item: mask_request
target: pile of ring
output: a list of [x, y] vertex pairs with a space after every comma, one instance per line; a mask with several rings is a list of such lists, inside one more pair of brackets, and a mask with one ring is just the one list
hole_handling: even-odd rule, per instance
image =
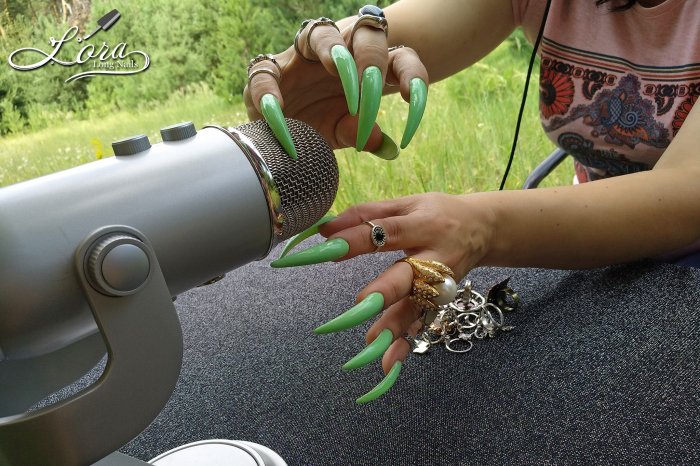
[[423, 354], [436, 345], [443, 344], [448, 351], [459, 353], [466, 353], [472, 349], [474, 340], [482, 340], [487, 337], [494, 338], [498, 332], [510, 331], [515, 327], [505, 325], [504, 313], [515, 310], [519, 303], [519, 297], [508, 285], [509, 277], [491, 288], [485, 297], [472, 290], [471, 282], [467, 281], [464, 288], [459, 290], [455, 299], [448, 304], [441, 306], [434, 320], [422, 329], [416, 337], [404, 336], [411, 345], [414, 353]]

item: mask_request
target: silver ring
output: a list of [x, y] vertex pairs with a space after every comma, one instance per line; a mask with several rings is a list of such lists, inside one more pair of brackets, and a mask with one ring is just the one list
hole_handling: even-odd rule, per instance
[[414, 337], [407, 332], [402, 335], [402, 338], [406, 340], [408, 343], [410, 347], [411, 351], [416, 348], [417, 345]]
[[[253, 74], [251, 74], [251, 68], [258, 63], [265, 61], [269, 61], [273, 63], [276, 67], [278, 71], [280, 76], [281, 76], [282, 71], [280, 66], [274, 57], [270, 54], [258, 54], [257, 56], [250, 60], [247, 69], [249, 80]], [[272, 72], [269, 73], [272, 74]]]
[[388, 52], [391, 52], [401, 48], [403, 48], [406, 46], [402, 44], [398, 45], [396, 45], [388, 48]]
[[280, 76], [279, 76], [271, 70], [262, 68], [263, 69], [258, 69], [253, 71], [253, 72], [248, 75], [248, 80], [250, 81], [256, 75], [262, 73], [271, 75], [277, 82], [279, 84], [280, 80]]
[[371, 242], [376, 248], [374, 252], [377, 252], [380, 248], [386, 244], [387, 240], [387, 235], [383, 227], [377, 225], [370, 221], [366, 221], [362, 223], [365, 223], [371, 227], [370, 236]]
[[294, 48], [296, 52], [302, 59], [308, 63], [318, 63], [319, 59], [311, 59], [306, 57], [301, 51], [298, 44], [299, 38], [303, 30], [311, 23], [306, 39], [306, 43], [309, 50], [313, 50], [310, 43], [310, 38], [314, 28], [318, 26], [327, 25], [333, 26], [339, 33], [340, 31], [336, 23], [332, 19], [325, 17], [321, 17], [317, 19], [308, 19], [303, 21], [295, 36], [294, 43]]
[[358, 28], [363, 26], [367, 26], [371, 27], [375, 29], [382, 30], [387, 37], [388, 35], [388, 23], [386, 19], [382, 17], [373, 15], [364, 14], [358, 17], [353, 26], [350, 36], [349, 44], [352, 45], [355, 32]]

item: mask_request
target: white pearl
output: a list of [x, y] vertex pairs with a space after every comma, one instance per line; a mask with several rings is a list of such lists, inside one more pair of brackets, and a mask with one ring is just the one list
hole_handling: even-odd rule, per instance
[[444, 283], [433, 284], [432, 286], [439, 292], [439, 296], [431, 299], [432, 302], [437, 305], [445, 305], [453, 301], [457, 294], [458, 290], [456, 281], [450, 276], [446, 276]]

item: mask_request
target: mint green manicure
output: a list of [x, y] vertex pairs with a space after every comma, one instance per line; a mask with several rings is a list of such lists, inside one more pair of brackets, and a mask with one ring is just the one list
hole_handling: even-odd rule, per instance
[[388, 349], [394, 340], [393, 335], [390, 329], [384, 329], [374, 341], [368, 345], [359, 353], [354, 357], [343, 365], [344, 370], [348, 371], [363, 367], [381, 357]]
[[400, 373], [402, 366], [402, 362], [397, 360], [390, 371], [382, 381], [370, 391], [356, 400], [356, 404], [363, 404], [375, 400], [387, 392], [395, 383]]
[[272, 262], [271, 266], [275, 268], [279, 268], [308, 265], [331, 261], [345, 256], [349, 250], [349, 245], [343, 238], [336, 238], [314, 246], [302, 251], [278, 259]]
[[331, 52], [331, 57], [335, 64], [339, 74], [343, 88], [349, 112], [353, 116], [357, 114], [358, 109], [359, 91], [359, 81], [356, 64], [352, 56], [346, 47], [338, 44], [332, 47]]
[[377, 315], [383, 309], [384, 301], [383, 294], [376, 292], [368, 295], [360, 302], [342, 314], [320, 326], [315, 329], [313, 333], [320, 334], [324, 334], [331, 333], [347, 329], [353, 327], [362, 323]]
[[369, 66], [363, 72], [360, 98], [358, 128], [356, 142], [356, 149], [359, 151], [363, 150], [370, 136], [372, 129], [377, 117], [380, 105], [382, 93], [382, 79], [381, 70], [375, 66]]
[[319, 226], [323, 224], [338, 218], [333, 215], [329, 215], [323, 217], [313, 225], [302, 232], [290, 238], [286, 243], [281, 253], [280, 258], [286, 256], [289, 251], [295, 247], [295, 246], [309, 237], [314, 235], [319, 232]]
[[427, 96], [428, 92], [426, 83], [421, 78], [413, 78], [409, 84], [409, 111], [405, 128], [401, 143], [401, 149], [405, 149], [413, 137], [422, 119], [427, 102]]
[[293, 160], [297, 160], [298, 156], [294, 144], [279, 103], [274, 95], [270, 94], [266, 94], [261, 97], [260, 104], [262, 114], [280, 143]]
[[379, 149], [372, 151], [372, 154], [376, 156], [385, 160], [394, 160], [399, 156], [400, 150], [392, 138], [387, 135], [388, 134], [382, 132], [382, 143]]

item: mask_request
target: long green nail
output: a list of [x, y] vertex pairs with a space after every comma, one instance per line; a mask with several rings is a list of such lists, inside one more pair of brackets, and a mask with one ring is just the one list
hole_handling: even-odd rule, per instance
[[409, 84], [409, 111], [405, 128], [400, 147], [403, 149], [407, 146], [413, 137], [422, 119], [427, 102], [427, 94], [428, 92], [426, 83], [421, 78], [413, 78]]
[[343, 369], [347, 371], [363, 367], [381, 357], [387, 350], [394, 340], [393, 335], [390, 329], [384, 329], [374, 341], [368, 345], [358, 354], [343, 365]]
[[385, 160], [394, 160], [399, 156], [400, 150], [396, 144], [391, 137], [389, 137], [386, 133], [382, 132], [382, 143], [379, 149], [372, 151], [372, 154], [376, 156]]
[[335, 238], [335, 239], [327, 241], [291, 255], [280, 258], [272, 262], [271, 266], [275, 268], [279, 268], [308, 265], [331, 261], [345, 256], [349, 250], [349, 245], [343, 238]]
[[297, 160], [298, 158], [294, 144], [279, 103], [274, 95], [270, 94], [266, 94], [261, 97], [260, 104], [262, 114], [280, 143], [293, 160]]
[[331, 333], [347, 329], [356, 326], [377, 315], [382, 310], [384, 303], [384, 298], [381, 293], [377, 292], [368, 295], [360, 302], [342, 314], [320, 326], [315, 329], [313, 333], [320, 334], [324, 334]]
[[353, 116], [357, 114], [358, 109], [359, 89], [359, 82], [356, 64], [352, 56], [346, 47], [338, 44], [332, 47], [331, 52], [332, 59], [335, 64], [339, 74], [343, 88], [349, 112]]
[[356, 150], [362, 151], [370, 136], [372, 129], [377, 117], [380, 105], [382, 92], [382, 79], [381, 70], [375, 66], [370, 66], [363, 71], [359, 113], [358, 129], [356, 141]]
[[375, 400], [387, 392], [395, 383], [400, 373], [402, 366], [402, 362], [397, 360], [390, 371], [382, 381], [370, 391], [356, 400], [356, 404], [363, 404]]
[[281, 253], [280, 258], [286, 256], [289, 251], [295, 247], [295, 246], [309, 237], [314, 235], [318, 233], [320, 225], [321, 225], [337, 218], [337, 217], [333, 215], [329, 215], [323, 217], [313, 225], [302, 232], [290, 238], [286, 243]]

